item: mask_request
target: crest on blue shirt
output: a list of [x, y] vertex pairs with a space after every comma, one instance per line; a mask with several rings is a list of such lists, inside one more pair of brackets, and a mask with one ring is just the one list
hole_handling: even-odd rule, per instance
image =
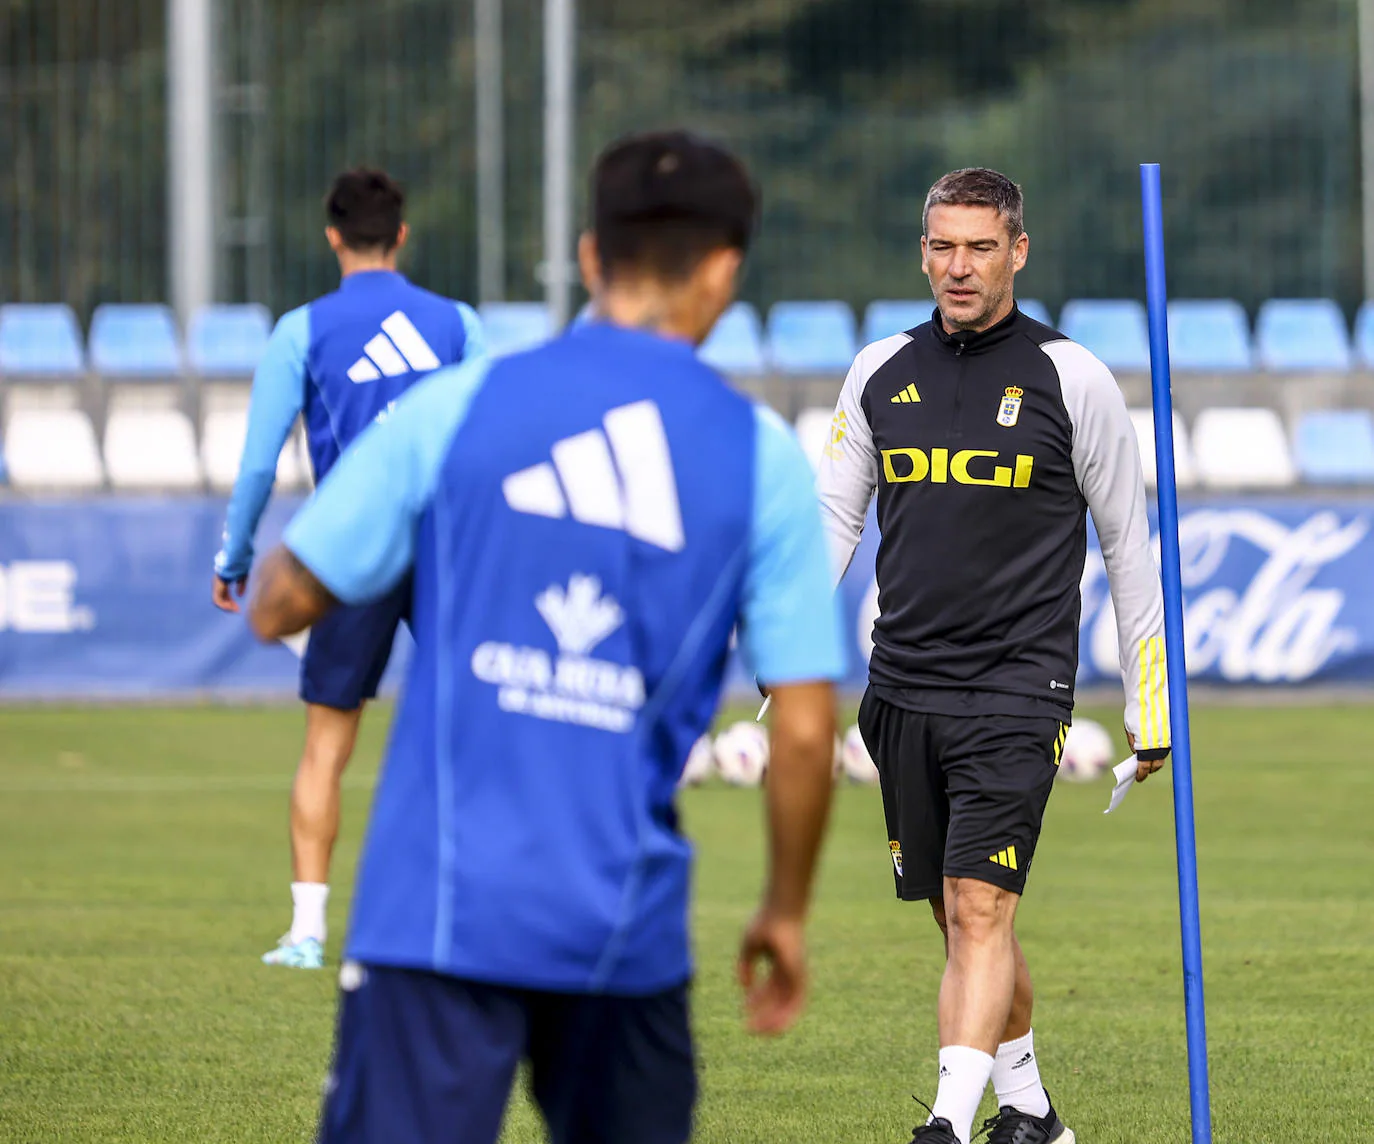
[[1010, 386], [1005, 389], [996, 420], [998, 424], [1004, 427], [1012, 427], [1016, 425], [1019, 417], [1024, 392], [1020, 387]]
[[560, 585], [550, 586], [535, 599], [536, 607], [552, 631], [561, 652], [574, 656], [585, 656], [624, 623], [624, 613], [620, 606], [611, 596], [601, 594], [601, 580], [594, 576], [573, 574], [566, 590]]

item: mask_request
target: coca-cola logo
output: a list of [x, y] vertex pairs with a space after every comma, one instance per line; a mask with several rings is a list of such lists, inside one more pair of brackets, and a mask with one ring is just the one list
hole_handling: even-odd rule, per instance
[[[1179, 521], [1187, 664], [1189, 676], [1209, 676], [1229, 682], [1296, 683], [1310, 679], [1336, 657], [1359, 646], [1356, 631], [1341, 624], [1348, 593], [1341, 587], [1312, 585], [1321, 570], [1351, 553], [1370, 532], [1370, 517], [1360, 515], [1344, 520], [1336, 511], [1320, 510], [1291, 526], [1265, 512], [1248, 508], [1209, 508], [1190, 512]], [[1115, 617], [1102, 558], [1096, 549], [1090, 549], [1082, 580], [1085, 667], [1092, 674], [1116, 678], [1119, 670]], [[1353, 586], [1363, 579], [1358, 574], [1347, 581]]]

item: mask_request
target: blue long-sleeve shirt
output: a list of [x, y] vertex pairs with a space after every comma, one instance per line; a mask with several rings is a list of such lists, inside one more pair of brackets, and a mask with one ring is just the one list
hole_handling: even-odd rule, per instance
[[346, 276], [338, 290], [281, 317], [254, 376], [244, 451], [228, 509], [221, 550], [215, 560], [215, 572], [226, 581], [246, 577], [252, 562], [254, 534], [271, 492], [279, 456], [297, 418], [304, 415], [309, 453], [316, 481], [321, 481], [345, 448], [421, 377], [445, 365], [472, 360], [486, 352], [480, 322], [472, 308], [421, 289], [394, 271], [365, 271]]

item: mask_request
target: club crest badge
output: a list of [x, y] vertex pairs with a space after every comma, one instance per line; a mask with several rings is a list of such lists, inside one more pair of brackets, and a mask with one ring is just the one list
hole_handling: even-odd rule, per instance
[[1012, 427], [1016, 425], [1019, 417], [1024, 392], [1021, 388], [1014, 386], [1008, 386], [1005, 391], [1004, 396], [1000, 404], [996, 420], [998, 424], [1004, 427]]
[[899, 841], [893, 840], [890, 843], [891, 855], [895, 871], [899, 878], [903, 876], [903, 866], [901, 846]]

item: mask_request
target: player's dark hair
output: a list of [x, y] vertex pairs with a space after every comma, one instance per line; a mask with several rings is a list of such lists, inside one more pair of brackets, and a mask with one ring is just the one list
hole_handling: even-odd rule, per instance
[[328, 224], [337, 229], [350, 250], [359, 251], [381, 249], [388, 252], [397, 245], [404, 207], [404, 194], [400, 186], [385, 172], [380, 169], [361, 167], [341, 173], [335, 178], [324, 203]]
[[1017, 239], [1024, 232], [1024, 202], [1021, 187], [999, 172], [984, 168], [969, 168], [953, 171], [943, 176], [932, 186], [927, 196], [923, 212], [923, 233], [927, 232], [929, 213], [932, 207], [940, 205], [961, 205], [994, 207], [1003, 220], [1012, 239]]
[[605, 279], [630, 270], [669, 281], [679, 281], [689, 276], [703, 258], [716, 249], [731, 248], [746, 253], [752, 237], [757, 211], [757, 193], [743, 163], [724, 147], [682, 130], [638, 134], [618, 140], [599, 155], [591, 179], [592, 225]]

